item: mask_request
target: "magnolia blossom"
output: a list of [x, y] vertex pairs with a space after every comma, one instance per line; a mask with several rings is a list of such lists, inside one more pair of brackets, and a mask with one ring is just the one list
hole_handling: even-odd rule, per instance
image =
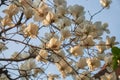
[[34, 0], [33, 3], [33, 7], [36, 8], [37, 8], [42, 1], [46, 1], [44, 0], [40, 1], [42, 0]]
[[92, 71], [96, 69], [95, 68], [101, 67], [100, 66], [101, 64], [99, 59], [94, 57], [95, 58], [88, 58], [86, 61], [90, 70]]
[[[94, 23], [95, 29], [94, 31], [97, 32], [96, 38], [97, 36], [100, 36], [103, 35], [103, 32], [106, 32], [108, 35], [110, 32], [108, 28], [108, 23], [104, 23], [102, 24], [102, 22], [101, 21], [98, 21]], [[96, 31], [95, 30], [96, 30]]]
[[107, 66], [106, 68], [108, 72], [113, 72], [114, 71], [112, 67], [113, 66]]
[[[72, 68], [69, 66], [70, 64], [69, 62], [67, 63], [62, 58], [58, 63], [55, 63], [56, 66], [60, 72], [63, 78], [64, 77], [65, 78], [67, 76], [67, 74], [72, 73], [73, 71]], [[69, 64], [69, 65], [68, 65]]]
[[36, 56], [36, 60], [39, 61], [41, 61], [46, 62], [47, 60], [48, 54], [46, 50], [40, 50], [39, 54]]
[[104, 57], [107, 55], [103, 54], [97, 54], [97, 58], [100, 60], [104, 60]]
[[7, 48], [4, 43], [0, 42], [0, 52], [2, 52], [2, 51], [7, 49]]
[[19, 55], [18, 52], [14, 52], [11, 56], [12, 59], [18, 60], [22, 58], [20, 53]]
[[36, 24], [32, 23], [31, 23], [24, 29], [24, 32], [25, 36], [30, 36], [31, 38], [35, 38], [37, 36], [38, 32], [38, 26]]
[[95, 27], [95, 30], [97, 33], [96, 37], [99, 36], [103, 35], [103, 31], [104, 32], [102, 28], [102, 24], [101, 21], [98, 21], [94, 23]]
[[37, 21], [43, 21], [46, 17], [48, 13], [50, 10], [50, 9], [47, 4], [43, 1], [41, 2], [40, 3], [40, 4], [38, 8], [34, 9], [34, 20]]
[[29, 59], [29, 60], [25, 62], [27, 63], [25, 63], [27, 67], [27, 69], [31, 70], [32, 69], [36, 68], [37, 65], [36, 64], [34, 59]]
[[59, 28], [60, 26], [60, 29], [62, 29], [71, 25], [71, 20], [68, 18], [64, 17], [59, 20], [58, 21], [57, 23], [56, 23]]
[[68, 11], [66, 10], [68, 9], [63, 6], [58, 6], [56, 9], [56, 15], [59, 17], [63, 17]]
[[18, 13], [19, 9], [15, 4], [12, 4], [8, 6], [8, 9], [6, 9], [3, 11], [6, 15], [8, 17], [11, 19], [12, 19], [12, 16]]
[[0, 80], [9, 80], [7, 76], [4, 74], [0, 74]]
[[33, 14], [33, 12], [32, 8], [24, 8], [24, 11], [23, 9], [26, 19], [27, 19], [31, 18]]
[[[83, 38], [83, 40], [87, 38], [87, 36], [92, 36], [93, 40], [94, 39], [97, 37], [98, 37], [96, 28], [94, 24], [91, 24], [93, 23], [87, 20], [83, 21], [85, 19], [82, 19], [81, 18], [80, 23], [76, 29], [75, 28], [76, 36], [79, 36], [82, 41]], [[77, 25], [79, 22], [76, 22]], [[80, 17], [82, 18], [82, 16]], [[76, 19], [75, 21], [77, 21]], [[83, 15], [83, 17], [84, 17], [84, 16]], [[78, 17], [78, 19], [79, 19], [79, 18]]]
[[68, 10], [72, 15], [75, 19], [84, 14], [84, 7], [81, 6], [76, 4], [77, 5], [69, 6]]
[[108, 26], [108, 23], [104, 23], [102, 26], [102, 30], [104, 30], [108, 35], [110, 32], [108, 28], [107, 30]]
[[30, 56], [31, 55], [27, 53], [23, 53], [19, 56], [21, 56], [21, 58], [26, 58]]
[[42, 21], [43, 25], [48, 26], [49, 25], [57, 20], [56, 18], [57, 18], [53, 12], [49, 11], [44, 20]]
[[111, 39], [108, 35], [106, 38], [106, 48], [108, 49], [117, 44], [119, 43], [114, 41], [117, 39], [116, 38], [115, 36], [111, 37]]
[[86, 16], [82, 15], [78, 17], [75, 21], [76, 24], [81, 24], [85, 19], [85, 17]]
[[101, 79], [102, 80], [117, 80], [116, 73], [114, 72], [110, 73], [111, 74], [108, 73], [104, 73], [106, 74], [100, 77]]
[[81, 44], [84, 48], [85, 47], [89, 48], [95, 45], [95, 43], [92, 36], [88, 36], [86, 39], [81, 42]]
[[99, 37], [102, 36], [105, 31], [108, 35], [110, 32], [108, 28], [108, 23], [103, 23], [103, 25], [101, 21], [96, 21], [98, 22], [95, 22], [93, 27], [94, 27], [93, 33], [94, 31], [95, 35], [96, 33], [95, 38], [99, 39], [97, 38], [101, 38]]
[[60, 49], [61, 50], [54, 51], [55, 53], [64, 58], [65, 58], [65, 54], [64, 50]]
[[33, 69], [34, 74], [37, 75], [40, 73], [44, 73], [43, 72], [42, 68], [37, 68]]
[[85, 71], [80, 75], [80, 79], [77, 80], [90, 80], [90, 73], [91, 72]]
[[81, 69], [82, 68], [83, 69], [86, 65], [87, 67], [86, 58], [82, 57], [78, 60], [80, 61], [76, 64], [77, 66], [77, 67]]
[[106, 76], [108, 80], [117, 80], [116, 73], [114, 72], [110, 73], [112, 74], [105, 73], [105, 77]]
[[[27, 76], [25, 75], [30, 74], [32, 69], [36, 68], [36, 64], [34, 60], [35, 59], [30, 59], [21, 64], [19, 70], [20, 68], [20, 74], [23, 76]], [[23, 70], [28, 70], [26, 71]]]
[[103, 53], [106, 48], [105, 43], [104, 41], [100, 41], [98, 45], [96, 46], [99, 52], [99, 53]]
[[34, 47], [30, 47], [29, 49], [29, 53], [36, 56], [37, 55], [38, 55], [40, 50], [39, 49]]
[[53, 39], [52, 37], [47, 45], [48, 48], [55, 49], [59, 49], [61, 44], [61, 43], [57, 38], [53, 37]]
[[30, 5], [32, 5], [32, 0], [18, 0], [22, 7], [23, 6], [25, 8], [30, 8]]
[[9, 17], [5, 16], [1, 21], [2, 26], [5, 27], [5, 26], [14, 27], [15, 25], [16, 24], [12, 23], [12, 21]]
[[58, 78], [58, 75], [54, 74], [49, 74], [48, 76], [48, 80], [53, 80]]
[[63, 40], [69, 38], [71, 35], [70, 31], [67, 29], [62, 29], [61, 32], [61, 39]]
[[[50, 57], [50, 59], [54, 61], [55, 62], [59, 62], [61, 59], [62, 58], [56, 55], [57, 54], [52, 54]], [[58, 53], [58, 55], [59, 55], [59, 54]]]
[[56, 7], [62, 6], [65, 7], [67, 6], [66, 0], [53, 0], [54, 3]]
[[83, 55], [83, 48], [80, 46], [78, 45], [70, 48], [70, 52], [75, 56]]
[[110, 4], [112, 1], [110, 0], [100, 0], [101, 5], [106, 8], [109, 8]]
[[113, 56], [111, 55], [107, 56], [104, 57], [105, 64], [111, 64], [112, 62], [112, 60]]

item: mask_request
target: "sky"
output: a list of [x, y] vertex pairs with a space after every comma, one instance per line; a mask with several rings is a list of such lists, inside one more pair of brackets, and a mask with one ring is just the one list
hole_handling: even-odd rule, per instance
[[[116, 36], [116, 39], [119, 43], [120, 41], [120, 30], [119, 32], [120, 28], [120, 0], [113, 0], [111, 4], [109, 9], [105, 9], [100, 13], [95, 16], [92, 20], [93, 22], [98, 21], [102, 21], [103, 23], [106, 22], [109, 24], [109, 28], [111, 33], [109, 34], [112, 36]], [[68, 4], [71, 5], [77, 4], [81, 5], [85, 7], [86, 14], [86, 18], [89, 19], [90, 17], [87, 11], [90, 11], [91, 14], [93, 14], [100, 10], [102, 8], [99, 2], [99, 0], [67, 0]], [[57, 71], [57, 69], [56, 71], [53, 65], [52, 67], [48, 68], [52, 71], [58, 72]], [[4, 8], [5, 7], [0, 7], [0, 13]], [[19, 46], [12, 46], [17, 48]], [[14, 49], [10, 50], [12, 51], [13, 50], [14, 52]], [[2, 16], [1, 12], [0, 15], [1, 16]], [[71, 80], [73, 79], [69, 79], [67, 80]]]

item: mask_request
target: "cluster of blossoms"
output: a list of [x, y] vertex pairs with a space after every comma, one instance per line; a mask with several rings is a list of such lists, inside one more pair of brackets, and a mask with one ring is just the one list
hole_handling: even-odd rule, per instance
[[[13, 29], [17, 26], [18, 33], [15, 33], [21, 36], [26, 39], [26, 38], [35, 39], [39, 39], [40, 46], [35, 47], [34, 45], [30, 45], [29, 42], [24, 43], [24, 40], [23, 42], [17, 41], [30, 47], [28, 51], [26, 51], [30, 54], [24, 56], [20, 53], [15, 52], [11, 57], [12, 60], [19, 60], [29, 58], [29, 57], [34, 59], [31, 59], [25, 61], [25, 62], [20, 64], [19, 71], [20, 69], [19, 74], [23, 77], [28, 77], [25, 79], [28, 79], [30, 75], [34, 74], [34, 76], [45, 73], [43, 69], [37, 66], [36, 62], [43, 64], [53, 63], [57, 68], [63, 78], [65, 78], [70, 75], [76, 80], [87, 80], [96, 79], [92, 77], [91, 72], [96, 70], [100, 70], [102, 65], [101, 62], [102, 60], [108, 67], [108, 72], [111, 67], [112, 57], [112, 55], [106, 52], [111, 48], [119, 42], [115, 42], [115, 38], [113, 35], [112, 37], [106, 36], [106, 42], [102, 37], [105, 31], [108, 35], [110, 32], [107, 23], [102, 23], [101, 21], [97, 21], [93, 23], [91, 20], [87, 20], [85, 17], [85, 11], [83, 6], [77, 4], [70, 6], [67, 5], [67, 1], [65, 0], [54, 0], [50, 1], [44, 0], [19, 0], [15, 1], [13, 0], [11, 5], [7, 6], [9, 7], [3, 11], [6, 15], [1, 20], [0, 18], [2, 28], [5, 29], [9, 29], [7, 28]], [[105, 73], [105, 75], [100, 76], [101, 80], [116, 80], [116, 76], [114, 72], [110, 71], [113, 73]], [[100, 0], [101, 5], [105, 8], [109, 8], [111, 1], [112, 0]], [[47, 74], [47, 76], [48, 80], [53, 80], [60, 77], [60, 76], [51, 72], [51, 74]], [[4, 49], [4, 45], [0, 42], [0, 51]], [[43, 28], [45, 28], [43, 32], [45, 32], [45, 34], [41, 34], [41, 32]], [[22, 15], [18, 18], [17, 15]], [[17, 17], [15, 22], [14, 17]], [[42, 38], [41, 35], [46, 35]], [[12, 39], [11, 36], [6, 36]], [[33, 42], [30, 43], [33, 44]], [[11, 40], [14, 41], [16, 40]]]

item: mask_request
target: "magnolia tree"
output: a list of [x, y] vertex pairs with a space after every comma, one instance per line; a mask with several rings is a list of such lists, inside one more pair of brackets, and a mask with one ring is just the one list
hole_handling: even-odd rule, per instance
[[[92, 22], [93, 17], [98, 14], [103, 10], [109, 8], [112, 0], [100, 0], [101, 7], [102, 9], [92, 15], [88, 12], [90, 16], [89, 21], [85, 16], [85, 10], [83, 6], [77, 4], [73, 5], [68, 5], [66, 0], [1, 0], [0, 4], [0, 8], [4, 9], [0, 13], [1, 13], [0, 22], [0, 80], [59, 80], [63, 79], [84, 80], [118, 80], [119, 76], [118, 65], [119, 67], [119, 59], [118, 55], [120, 53], [120, 49], [116, 47], [113, 48], [111, 53], [111, 48], [115, 45], [119, 43], [115, 41], [115, 36], [109, 37], [111, 36], [106, 36], [106, 39], [103, 39], [104, 32], [105, 33], [109, 34], [110, 32], [108, 28], [108, 24], [100, 21]], [[116, 53], [117, 50], [117, 54]]]

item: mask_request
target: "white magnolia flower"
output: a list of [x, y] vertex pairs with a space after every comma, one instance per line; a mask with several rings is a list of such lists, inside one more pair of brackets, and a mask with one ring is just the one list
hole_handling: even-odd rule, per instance
[[88, 36], [85, 40], [81, 41], [81, 45], [84, 47], [89, 48], [94, 46], [95, 44], [95, 43], [92, 36], [90, 36], [92, 35]]
[[[34, 60], [35, 59], [30, 59], [21, 64], [19, 70], [20, 68], [20, 74], [23, 76], [25, 76], [31, 73], [32, 69], [36, 68], [36, 64]], [[24, 72], [24, 70], [25, 70], [25, 71]]]
[[57, 7], [61, 6], [66, 7], [67, 5], [66, 0], [53, 0], [55, 6]]
[[[90, 72], [86, 71], [84, 71], [80, 76], [80, 80], [91, 80], [90, 77]], [[79, 79], [78, 78], [78, 80], [79, 80]]]
[[43, 69], [41, 68], [37, 68], [33, 69], [34, 74], [36, 75], [40, 73], [43, 73]]
[[2, 52], [4, 50], [8, 49], [4, 43], [0, 42], [0, 52]]
[[71, 35], [70, 31], [67, 29], [62, 29], [61, 32], [61, 39], [63, 40], [69, 38]]
[[39, 61], [47, 62], [47, 60], [48, 54], [46, 50], [41, 49], [39, 53], [36, 57], [36, 60]]
[[103, 76], [100, 76], [100, 80], [108, 80], [106, 76], [105, 75], [101, 75]]
[[105, 75], [107, 79], [108, 80], [117, 80], [116, 73], [114, 72], [110, 73], [109, 75], [109, 73], [105, 73]]
[[56, 15], [52, 12], [50, 10], [43, 21], [42, 20], [43, 25], [47, 26], [56, 21], [57, 19]]
[[52, 37], [47, 45], [48, 48], [55, 49], [59, 49], [61, 44], [61, 43], [57, 38], [53, 37], [53, 39]]
[[81, 24], [85, 19], [85, 17], [86, 16], [82, 15], [78, 17], [75, 21], [76, 24]]
[[66, 8], [63, 6], [58, 6], [56, 9], [56, 15], [59, 17], [63, 17], [67, 12], [67, 8]]
[[78, 45], [70, 48], [70, 52], [75, 56], [83, 55], [83, 48], [80, 46]]
[[57, 54], [53, 54], [50, 56], [51, 60], [53, 60], [55, 62], [59, 62], [61, 59], [62, 58], [56, 55]]
[[11, 56], [12, 59], [18, 60], [22, 58], [21, 56], [22, 55], [17, 52], [14, 52]]
[[108, 28], [107, 30], [108, 26], [108, 23], [104, 23], [102, 26], [102, 30], [104, 30], [108, 35], [110, 32]]
[[23, 9], [26, 19], [27, 19], [31, 18], [33, 14], [33, 9], [31, 8], [24, 8], [24, 11]]
[[93, 31], [91, 31], [90, 35], [92, 33], [93, 38], [97, 39], [101, 39], [103, 37], [101, 37], [105, 31], [108, 35], [110, 32], [108, 28], [107, 30], [108, 26], [108, 23], [103, 23], [103, 25], [101, 21], [98, 21], [94, 23], [92, 27], [91, 27]]
[[107, 56], [104, 57], [105, 64], [111, 64], [112, 62], [112, 60], [113, 56], [111, 55]]
[[12, 19], [6, 16], [1, 20], [1, 23], [4, 28], [5, 26], [14, 27], [15, 25], [12, 21]]
[[96, 68], [100, 67], [101, 63], [100, 65], [100, 60], [98, 58], [94, 57], [95, 58], [88, 58], [86, 61], [90, 70], [92, 71], [96, 69], [94, 68]]
[[100, 0], [100, 3], [103, 7], [108, 8], [109, 8], [110, 4], [112, 1], [110, 0]]
[[25, 62], [25, 63], [27, 67], [27, 69], [32, 70], [30, 69], [36, 68], [36, 64], [34, 59], [29, 59], [29, 60]]
[[100, 41], [98, 45], [96, 46], [99, 52], [99, 53], [103, 53], [106, 48], [105, 43], [104, 41]]
[[75, 19], [78, 18], [78, 17], [83, 15], [84, 13], [84, 7], [81, 6], [76, 4], [77, 5], [69, 6], [68, 9], [69, 13], [72, 14], [72, 15]]
[[[65, 60], [61, 59], [58, 63], [55, 63], [56, 66], [60, 72], [63, 78], [64, 77], [65, 78], [67, 76], [67, 74], [71, 73], [74, 70], [69, 65], [71, 64], [69, 62], [67, 63], [65, 62]], [[68, 65], [69, 64], [69, 65]]]
[[101, 60], [104, 60], [104, 57], [107, 55], [103, 54], [97, 54], [97, 58]]
[[48, 6], [43, 0], [41, 3], [40, 1], [40, 4], [38, 8], [36, 9], [34, 9], [34, 20], [37, 21], [42, 21], [46, 18], [46, 14], [47, 15], [50, 10], [51, 12], [51, 10]]
[[86, 58], [82, 57], [81, 57], [79, 61], [76, 65], [77, 65], [77, 67], [81, 69], [82, 68], [83, 69], [86, 65], [87, 67]]
[[39, 8], [39, 4], [43, 1], [45, 0], [40, 1], [42, 0], [34, 0], [33, 3], [33, 7], [37, 8], [38, 6]]
[[37, 36], [38, 32], [38, 26], [36, 24], [32, 23], [31, 23], [24, 29], [24, 32], [25, 36], [30, 36], [31, 38], [35, 38]]
[[53, 52], [55, 52], [55, 53], [64, 58], [65, 58], [65, 54], [64, 50], [58, 50]]
[[0, 76], [0, 80], [9, 80], [7, 76], [6, 75], [1, 73]]
[[117, 44], [119, 43], [114, 41], [117, 39], [115, 38], [117, 37], [113, 36], [110, 38], [108, 35], [106, 38], [106, 48], [108, 49]]
[[65, 29], [63, 28], [67, 27], [71, 25], [71, 20], [68, 18], [64, 17], [62, 18], [57, 22], [57, 26], [61, 28], [59, 29]]
[[21, 56], [21, 58], [26, 58], [30, 56], [30, 54], [28, 53], [22, 53]]
[[8, 6], [8, 8], [3, 11], [6, 15], [8, 17], [11, 19], [12, 19], [12, 16], [18, 13], [19, 9], [15, 4], [12, 4]]
[[102, 22], [100, 21], [98, 21], [94, 23], [97, 34], [97, 36], [99, 36], [103, 35], [103, 31], [104, 32], [102, 28]]
[[33, 4], [32, 1], [33, 0], [19, 0], [19, 3], [25, 8], [30, 8], [32, 6], [29, 6]]
[[113, 70], [112, 66], [107, 66], [106, 68], [108, 72], [113, 72]]
[[48, 80], [53, 80], [58, 78], [58, 75], [54, 74], [49, 74], [48, 76]]

